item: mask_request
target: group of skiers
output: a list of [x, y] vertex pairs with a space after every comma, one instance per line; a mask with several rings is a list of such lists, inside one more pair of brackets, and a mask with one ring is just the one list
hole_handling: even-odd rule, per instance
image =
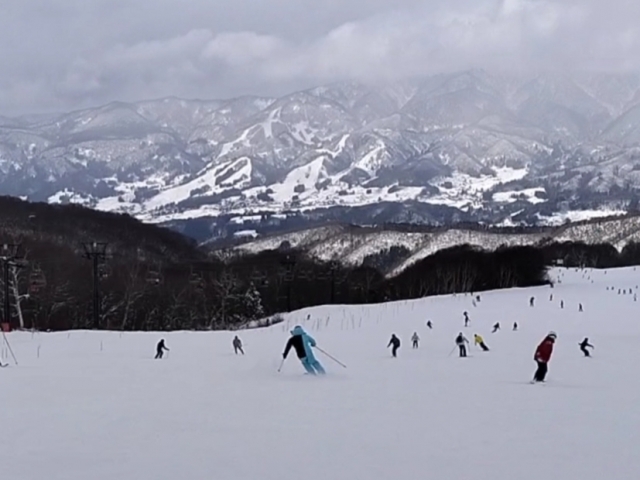
[[[544, 382], [548, 371], [548, 364], [550, 360], [557, 337], [555, 332], [551, 331], [538, 346], [534, 355], [534, 359], [537, 364], [537, 370], [535, 371], [533, 379], [531, 383]], [[596, 348], [589, 343], [589, 339], [586, 338], [578, 344], [585, 357], [590, 357], [590, 353], [586, 348]]]
[[[291, 336], [286, 345], [282, 357], [284, 362], [293, 347], [303, 367], [309, 375], [322, 375], [326, 373], [325, 369], [315, 357], [313, 347], [317, 347], [315, 339], [308, 334], [301, 326], [297, 326], [290, 332]], [[551, 358], [557, 335], [554, 331], [550, 331], [536, 349], [534, 356], [537, 367], [531, 383], [544, 382], [548, 371], [548, 364]], [[470, 341], [460, 332], [455, 339], [455, 343], [458, 348], [460, 357], [464, 358], [468, 356], [467, 347]], [[387, 347], [392, 347], [392, 356], [396, 357], [402, 341], [393, 333]], [[165, 351], [170, 351], [162, 338], [157, 345], [155, 359], [162, 359]], [[591, 357], [588, 348], [596, 348], [589, 343], [589, 339], [585, 338], [579, 345], [580, 349], [586, 357]], [[232, 342], [235, 354], [244, 354], [242, 342], [236, 334]], [[474, 337], [474, 344], [478, 346], [484, 351], [490, 351], [482, 336], [476, 333]], [[413, 350], [419, 347], [420, 338], [417, 332], [413, 332], [411, 339]], [[499, 322], [494, 327], [494, 334], [499, 328]], [[514, 323], [514, 330], [517, 330], [517, 323]], [[431, 321], [427, 325], [432, 329]], [[469, 317], [465, 314], [465, 320]]]
[[[392, 356], [397, 358], [397, 352], [401, 345], [400, 339], [394, 334], [392, 334], [391, 338], [386, 348], [392, 347]], [[414, 332], [411, 338], [412, 346], [413, 350], [419, 348], [419, 344], [420, 338], [416, 332]], [[432, 326], [428, 327], [432, 329]], [[427, 323], [430, 324], [430, 322]]]

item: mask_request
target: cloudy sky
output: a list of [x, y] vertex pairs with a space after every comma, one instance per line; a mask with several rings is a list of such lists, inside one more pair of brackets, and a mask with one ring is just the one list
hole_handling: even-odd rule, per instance
[[640, 68], [640, 2], [636, 0], [1, 0], [0, 5], [0, 115], [71, 109], [118, 100], [134, 100], [172, 95], [193, 98], [224, 98], [248, 93], [271, 95], [337, 80], [351, 79], [368, 82], [382, 82], [439, 72], [478, 67], [493, 69], [550, 70], [554, 69], [624, 71]]

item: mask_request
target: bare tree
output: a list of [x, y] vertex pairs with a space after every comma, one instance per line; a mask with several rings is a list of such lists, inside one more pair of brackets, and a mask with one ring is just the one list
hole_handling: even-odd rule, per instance
[[13, 306], [18, 317], [20, 330], [25, 328], [24, 318], [22, 308], [22, 302], [30, 298], [29, 293], [20, 293], [20, 283], [21, 273], [25, 265], [21, 262], [12, 262], [9, 267], [10, 283], [9, 287], [13, 298]]
[[238, 280], [236, 276], [227, 270], [223, 270], [219, 276], [213, 280], [213, 285], [220, 301], [218, 312], [218, 315], [213, 316], [210, 324], [210, 328], [213, 328], [216, 316], [221, 317], [223, 327], [227, 324], [228, 308], [230, 302], [235, 296], [238, 285]]

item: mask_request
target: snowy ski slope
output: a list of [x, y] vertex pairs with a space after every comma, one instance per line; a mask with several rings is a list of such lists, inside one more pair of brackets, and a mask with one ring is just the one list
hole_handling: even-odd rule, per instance
[[[79, 332], [47, 334], [11, 333], [7, 336], [20, 365], [0, 369], [0, 478], [16, 480], [299, 480], [385, 479], [484, 480], [635, 480], [640, 478], [640, 305], [632, 294], [618, 295], [617, 288], [638, 290], [640, 271], [632, 268], [613, 271], [552, 271], [563, 283], [550, 287], [484, 293], [476, 308], [470, 296], [442, 297], [374, 306], [322, 307], [291, 313], [283, 324], [265, 330], [241, 332], [247, 356], [235, 356], [230, 345], [234, 333], [147, 333]], [[346, 370], [318, 353], [329, 374], [321, 379], [305, 375], [297, 359], [289, 356], [281, 373], [276, 373], [289, 328], [301, 322], [324, 348], [349, 366]], [[559, 334], [546, 385], [530, 385], [535, 347], [551, 328]], [[484, 353], [472, 347], [472, 357], [463, 360], [449, 354], [459, 330], [471, 339], [474, 332], [482, 334], [492, 351]], [[403, 340], [398, 359], [392, 359], [385, 347], [392, 332]], [[594, 358], [584, 359], [576, 344], [587, 335], [595, 346]], [[171, 351], [163, 361], [153, 361], [155, 343], [163, 337]], [[415, 329], [423, 339], [419, 350], [411, 350], [409, 338]], [[462, 328], [464, 310], [470, 312], [471, 328]], [[500, 320], [503, 330], [491, 335], [490, 326]], [[511, 332], [512, 321], [518, 321], [521, 330]], [[536, 307], [528, 307], [530, 296], [536, 296]], [[427, 318], [434, 323], [433, 331], [424, 327]]]

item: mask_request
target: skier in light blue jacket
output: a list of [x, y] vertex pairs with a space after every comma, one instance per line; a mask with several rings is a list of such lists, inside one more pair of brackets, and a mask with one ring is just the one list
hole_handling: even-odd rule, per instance
[[291, 348], [294, 348], [303, 366], [308, 373], [313, 375], [326, 373], [324, 369], [317, 359], [315, 358], [312, 347], [316, 346], [315, 340], [303, 330], [302, 326], [296, 326], [291, 332], [291, 337], [287, 343], [283, 355], [283, 359], [286, 359]]

